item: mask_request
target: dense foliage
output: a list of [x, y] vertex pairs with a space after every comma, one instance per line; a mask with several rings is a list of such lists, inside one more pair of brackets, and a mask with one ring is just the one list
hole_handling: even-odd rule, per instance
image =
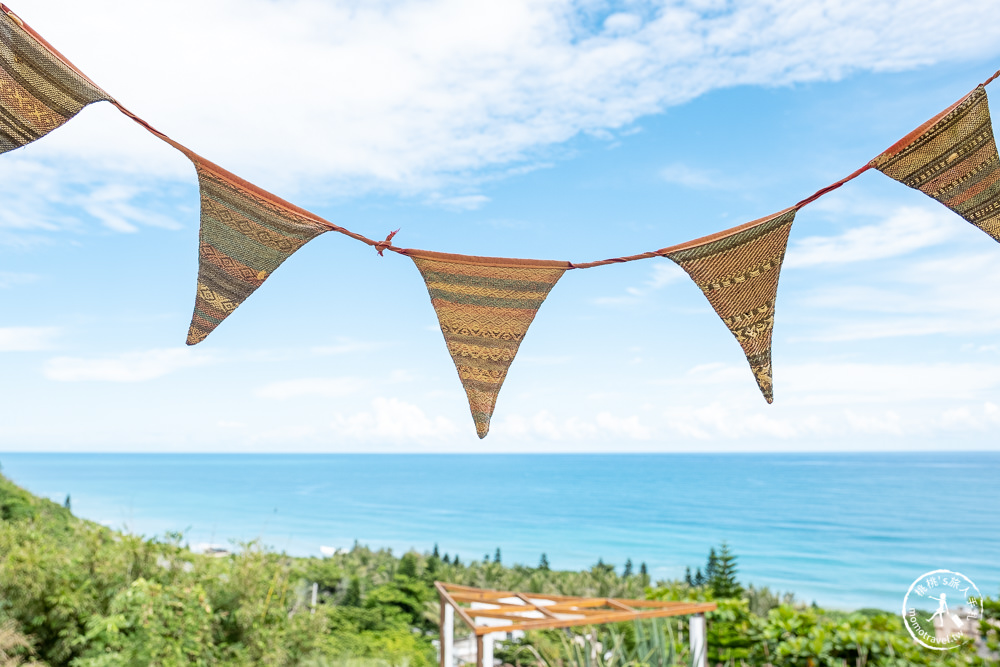
[[[644, 562], [635, 572], [630, 560], [618, 574], [614, 566], [600, 562], [582, 572], [552, 571], [544, 554], [537, 567], [503, 565], [500, 551], [464, 563], [457, 556], [409, 553], [400, 556], [359, 546], [328, 558], [293, 558], [249, 544], [221, 557], [193, 553], [182, 545], [181, 534], [152, 540], [123, 534], [71, 516], [69, 499], [62, 505], [35, 497], [0, 477], [0, 667], [41, 664], [98, 667], [117, 665], [350, 665], [354, 667], [425, 666], [436, 665], [437, 601], [431, 582], [440, 580], [480, 587], [602, 597], [718, 600], [719, 611], [709, 616], [710, 660], [731, 665], [864, 666], [984, 664], [970, 649], [944, 653], [923, 650], [911, 641], [897, 616], [881, 612], [845, 614], [794, 606], [790, 597], [738, 584], [736, 557], [725, 544], [711, 554], [699, 581], [651, 583]], [[684, 620], [671, 619], [655, 624], [595, 628], [568, 634], [557, 631], [529, 634], [525, 640], [498, 646], [498, 655], [511, 665], [621, 665], [684, 664], [687, 659]], [[1000, 614], [999, 603], [986, 600], [995, 620]]]

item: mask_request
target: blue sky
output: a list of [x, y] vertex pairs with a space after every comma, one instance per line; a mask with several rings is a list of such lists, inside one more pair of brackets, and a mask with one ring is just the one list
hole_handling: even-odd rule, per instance
[[[0, 157], [0, 351], [1, 449], [9, 451], [683, 451], [996, 449], [1000, 418], [1000, 246], [942, 206], [873, 171], [802, 210], [795, 221], [779, 289], [774, 344], [775, 403], [769, 407], [760, 396], [741, 350], [692, 282], [667, 259], [567, 272], [539, 312], [503, 386], [488, 439], [479, 442], [422, 282], [411, 261], [329, 233], [304, 247], [202, 344], [185, 348], [197, 267], [198, 197], [194, 169], [185, 158], [105, 104], [96, 104], [38, 143]], [[444, 252], [585, 261], [661, 248], [777, 212], [857, 168], [1000, 68], [1000, 31], [991, 2], [638, 2], [558, 1], [266, 2], [261, 0], [152, 3], [58, 1], [11, 7], [125, 106], [205, 157], [341, 226], [378, 238], [399, 227], [396, 244]]]

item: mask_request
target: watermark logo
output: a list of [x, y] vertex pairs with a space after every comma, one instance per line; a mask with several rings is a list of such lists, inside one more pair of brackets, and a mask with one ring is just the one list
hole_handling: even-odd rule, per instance
[[983, 615], [982, 596], [974, 583], [962, 574], [948, 570], [935, 570], [921, 575], [911, 585], [903, 601], [902, 616], [907, 629], [915, 641], [924, 647], [935, 650], [953, 649], [961, 645], [964, 639], [976, 637], [976, 626]]

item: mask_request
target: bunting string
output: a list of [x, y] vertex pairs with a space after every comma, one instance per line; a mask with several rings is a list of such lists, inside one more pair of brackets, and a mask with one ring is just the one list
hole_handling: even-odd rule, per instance
[[318, 235], [333, 231], [373, 247], [381, 257], [386, 250], [411, 258], [425, 283], [448, 350], [464, 388], [479, 438], [486, 437], [500, 390], [519, 347], [545, 298], [565, 272], [661, 257], [675, 262], [691, 277], [742, 348], [760, 390], [768, 404], [773, 401], [771, 347], [778, 279], [796, 212], [872, 168], [937, 200], [1000, 242], [1000, 163], [984, 87], [1000, 76], [999, 70], [960, 100], [927, 121], [845, 178], [822, 188], [783, 211], [694, 240], [638, 254], [581, 263], [456, 255], [393, 246], [396, 229], [379, 242], [333, 223], [256, 186], [204, 158], [158, 130], [111, 97], [6, 6], [0, 2], [0, 154], [34, 142], [68, 121], [88, 104], [106, 100], [133, 121], [186, 156], [195, 167], [201, 198], [198, 271], [195, 304], [187, 340], [189, 346], [201, 342], [240, 305], [293, 253]]

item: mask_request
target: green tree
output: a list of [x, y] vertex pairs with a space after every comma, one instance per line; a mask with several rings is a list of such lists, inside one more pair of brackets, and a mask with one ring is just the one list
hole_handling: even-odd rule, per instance
[[541, 555], [539, 564], [538, 569], [544, 571], [550, 571], [550, 565], [546, 554], [543, 552]]
[[632, 571], [633, 565], [631, 559], [627, 557], [622, 573], [622, 577], [626, 578], [632, 576]]
[[400, 575], [405, 577], [416, 578], [418, 573], [418, 557], [416, 553], [408, 552], [401, 558], [397, 573]]
[[736, 564], [737, 556], [732, 553], [727, 543], [723, 541], [717, 555], [714, 549], [710, 550], [709, 563], [706, 568], [707, 582], [716, 598], [736, 598], [741, 596], [743, 589], [737, 580], [736, 576], [738, 569]]

